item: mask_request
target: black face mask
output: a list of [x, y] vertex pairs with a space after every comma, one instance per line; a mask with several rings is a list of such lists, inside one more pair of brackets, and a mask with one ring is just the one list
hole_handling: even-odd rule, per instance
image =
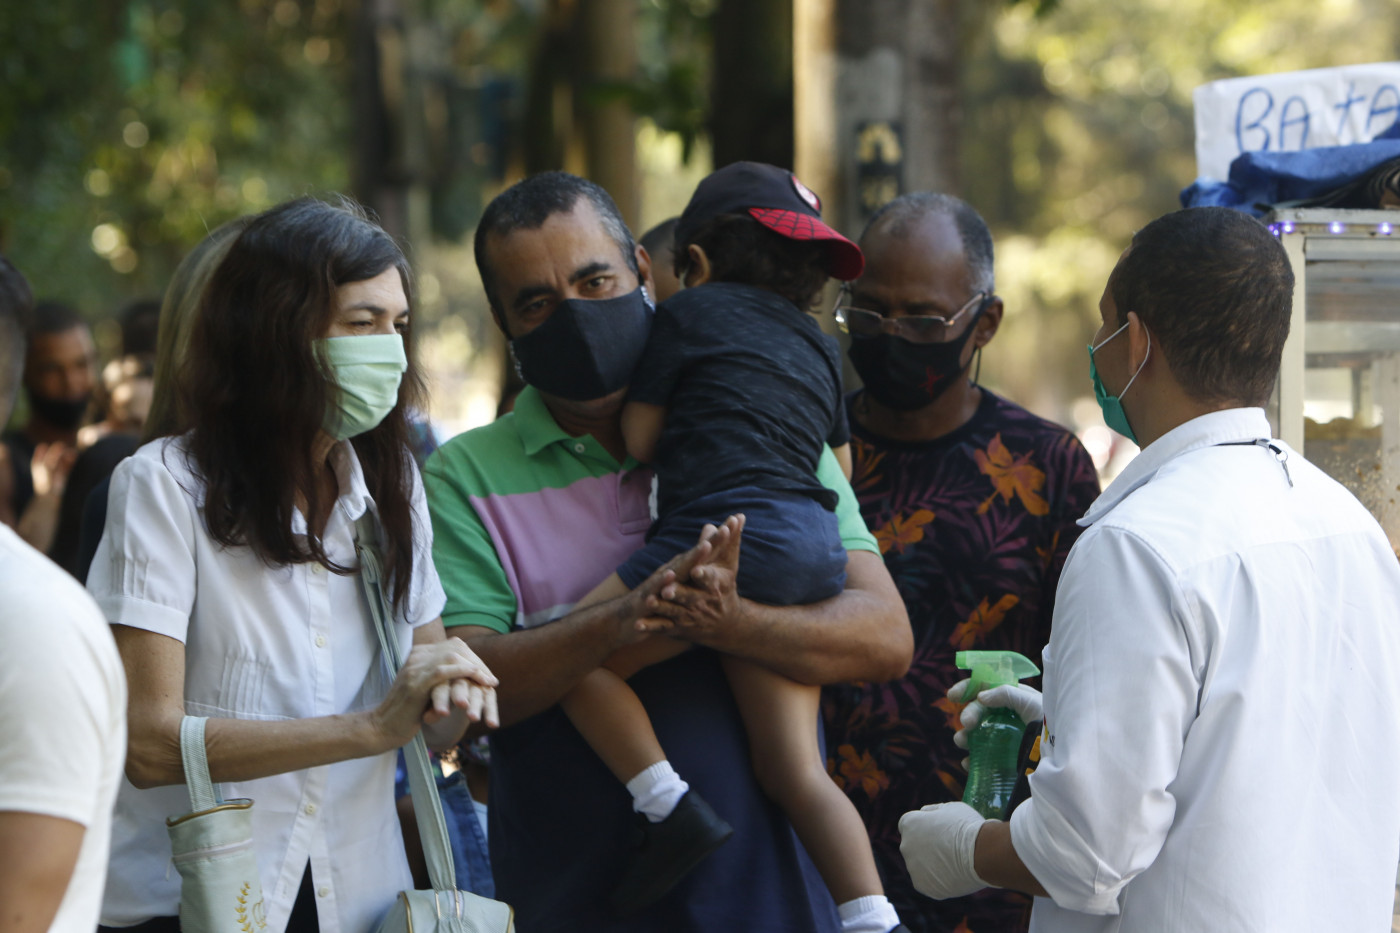
[[914, 411], [929, 405], [946, 392], [967, 369], [961, 362], [962, 351], [975, 330], [979, 311], [959, 338], [943, 343], [921, 344], [890, 334], [867, 336], [852, 335], [849, 356], [867, 391], [877, 402], [895, 411]]
[[55, 398], [38, 395], [31, 392], [28, 397], [31, 411], [34, 415], [56, 428], [67, 431], [76, 429], [80, 426], [92, 400], [90, 394], [74, 399]]
[[653, 307], [644, 289], [640, 288], [630, 293], [611, 299], [561, 301], [548, 319], [533, 331], [510, 342], [523, 380], [541, 391], [569, 400], [583, 401], [601, 398], [627, 386], [640, 359], [651, 328]]

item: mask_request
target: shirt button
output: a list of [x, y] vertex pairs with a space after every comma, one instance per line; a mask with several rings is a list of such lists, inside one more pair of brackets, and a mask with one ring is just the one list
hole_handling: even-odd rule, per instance
[[327, 643], [327, 638], [323, 635], [317, 635], [315, 640], [315, 644], [319, 647], [324, 647]]
[[325, 567], [318, 563], [314, 563], [311, 568], [313, 573], [319, 575], [325, 573]]
[[314, 815], [317, 809], [317, 807], [313, 804], [307, 804], [304, 809], [304, 812], [308, 815]]
[[586, 451], [586, 446], [583, 442], [579, 442], [574, 444], [574, 448], [573, 448], [575, 452], [581, 454]]
[[329, 886], [323, 886], [318, 889], [317, 893], [320, 897], [324, 898], [329, 896], [331, 892]]

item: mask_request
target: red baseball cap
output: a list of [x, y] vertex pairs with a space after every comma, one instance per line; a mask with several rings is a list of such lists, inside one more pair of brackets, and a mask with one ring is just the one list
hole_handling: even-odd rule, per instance
[[821, 200], [791, 172], [776, 166], [754, 162], [734, 162], [712, 173], [699, 184], [675, 227], [675, 243], [687, 245], [706, 223], [723, 214], [747, 213], [770, 230], [792, 240], [825, 242], [826, 271], [835, 278], [848, 281], [860, 277], [864, 264], [863, 255], [857, 245], [821, 221]]

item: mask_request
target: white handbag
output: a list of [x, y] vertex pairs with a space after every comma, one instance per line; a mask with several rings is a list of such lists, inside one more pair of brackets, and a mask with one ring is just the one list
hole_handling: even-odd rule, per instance
[[[420, 731], [404, 749], [415, 815], [427, 864], [432, 889], [403, 891], [377, 928], [375, 933], [514, 933], [513, 909], [506, 903], [457, 889], [455, 870], [436, 782], [433, 778], [425, 742]], [[382, 588], [382, 566], [378, 550], [378, 522], [369, 510], [357, 522], [356, 544], [360, 562], [360, 575], [382, 650], [392, 673], [403, 665], [398, 642], [391, 627], [391, 615]]]
[[204, 718], [184, 716], [180, 729], [180, 748], [192, 812], [167, 819], [174, 864], [182, 879], [179, 916], [182, 933], [251, 933], [266, 928], [264, 906], [252, 836], [252, 800], [244, 798], [225, 800], [211, 781], [207, 763]]

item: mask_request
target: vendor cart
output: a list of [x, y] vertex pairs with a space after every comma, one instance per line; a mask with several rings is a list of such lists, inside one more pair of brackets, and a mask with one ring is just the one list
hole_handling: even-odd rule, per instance
[[1285, 346], [1279, 380], [1268, 414], [1277, 435], [1353, 492], [1376, 517], [1400, 557], [1400, 210], [1280, 209], [1265, 218], [1287, 251], [1296, 280], [1290, 334]]

